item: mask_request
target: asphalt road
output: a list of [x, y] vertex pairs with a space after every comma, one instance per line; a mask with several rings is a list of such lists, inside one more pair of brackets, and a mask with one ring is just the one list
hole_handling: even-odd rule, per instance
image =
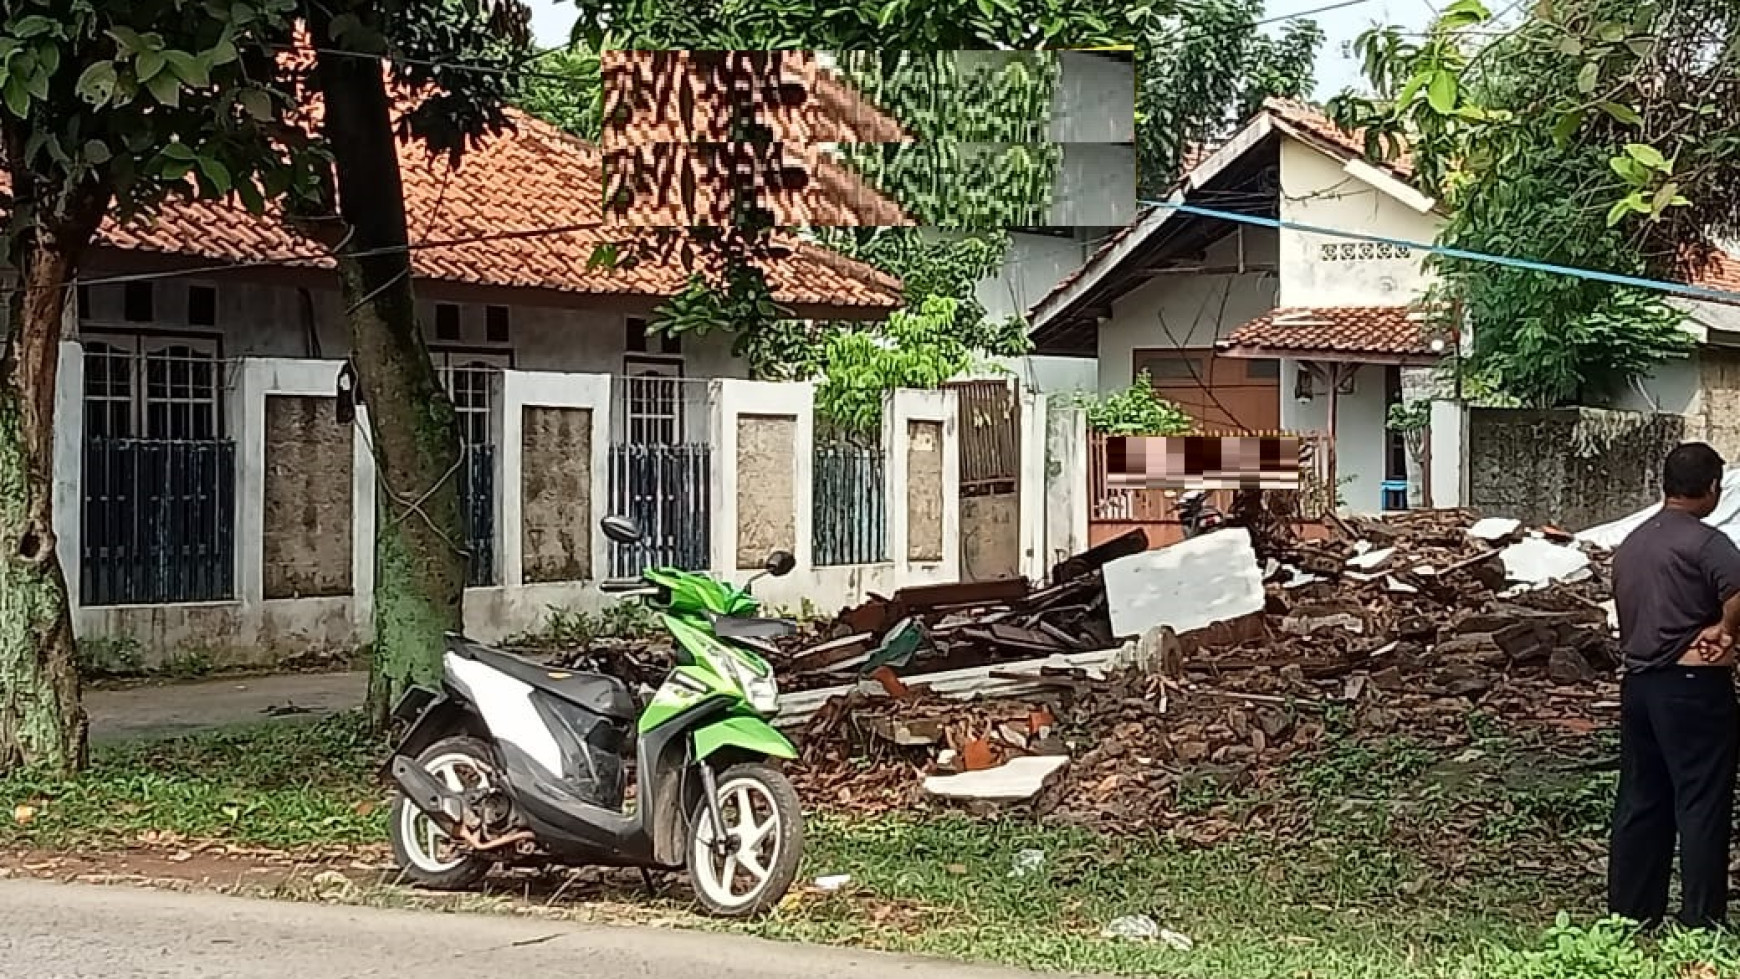
[[694, 932], [581, 926], [492, 915], [394, 911], [248, 900], [205, 894], [184, 894], [121, 886], [74, 885], [0, 879], [0, 960], [7, 975], [65, 979], [194, 979], [199, 976], [229, 979], [476, 979], [480, 976], [583, 976], [604, 979], [834, 979], [1024, 979], [1023, 974], [848, 951], [779, 944]]

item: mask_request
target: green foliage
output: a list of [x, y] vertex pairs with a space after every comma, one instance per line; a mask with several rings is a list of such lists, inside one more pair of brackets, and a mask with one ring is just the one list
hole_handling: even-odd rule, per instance
[[308, 186], [294, 146], [276, 138], [271, 123], [293, 103], [259, 61], [270, 56], [270, 46], [287, 36], [294, 0], [243, 0], [237, 3], [119, 2], [60, 0], [50, 3], [11, 0], [0, 6], [0, 105], [14, 176], [27, 176], [34, 187], [13, 186], [20, 212], [11, 229], [14, 238], [32, 229], [34, 214], [62, 216], [75, 195], [113, 200], [122, 217], [149, 212], [170, 195], [224, 196], [233, 192], [254, 211], [262, 210], [266, 198]]
[[599, 48], [606, 31], [622, 32], [633, 47], [659, 49], [936, 51], [1089, 47], [1129, 43], [1132, 26], [1147, 16], [1146, 9], [1110, 7], [1094, 0], [979, 0], [966, 4], [929, 4], [898, 0], [575, 0], [580, 12], [575, 34]]
[[1090, 430], [1103, 434], [1125, 436], [1162, 436], [1184, 434], [1192, 429], [1193, 423], [1188, 414], [1158, 393], [1148, 372], [1144, 369], [1126, 389], [1108, 394], [1081, 395], [1078, 400], [1085, 411]]
[[[1424, 43], [1414, 44], [1392, 29], [1368, 33], [1357, 42], [1368, 76], [1383, 97], [1375, 102], [1344, 95], [1331, 104], [1331, 111], [1348, 127], [1364, 126], [1372, 152], [1393, 156], [1406, 138], [1421, 188], [1439, 198], [1450, 215], [1438, 241], [1452, 247], [1632, 275], [1661, 271], [1645, 235], [1621, 222], [1643, 192], [1651, 195], [1654, 219], [1678, 205], [1661, 193], [1671, 162], [1652, 148], [1628, 139], [1616, 145], [1606, 124], [1595, 125], [1589, 110], [1609, 121], [1629, 114], [1621, 103], [1595, 105], [1588, 86], [1591, 54], [1578, 38], [1588, 31], [1611, 36], [1616, 28], [1602, 18], [1622, 8], [1617, 0], [1585, 0], [1543, 9], [1512, 34], [1476, 50], [1469, 31], [1490, 21], [1478, 0], [1461, 0], [1447, 8]], [[1438, 310], [1462, 310], [1474, 344], [1463, 374], [1520, 403], [1537, 406], [1607, 402], [1632, 381], [1691, 348], [1680, 310], [1658, 293], [1565, 276], [1433, 256], [1440, 283], [1427, 297]], [[1627, 58], [1604, 48], [1595, 75], [1607, 78], [1609, 57]]]
[[1137, 132], [1139, 192], [1147, 200], [1165, 196], [1179, 176], [1185, 155], [1192, 147], [1220, 135], [1256, 112], [1266, 97], [1301, 98], [1312, 89], [1314, 61], [1325, 35], [1312, 20], [1288, 21], [1277, 38], [1260, 32], [1255, 24], [1265, 11], [1262, 0], [1196, 0], [1163, 7], [1145, 21], [1137, 46], [1138, 67]]
[[619, 639], [644, 640], [659, 634], [662, 628], [656, 615], [642, 603], [627, 601], [614, 603], [595, 613], [580, 609], [566, 609], [551, 605], [541, 628], [537, 632], [516, 638], [511, 645], [547, 650], [566, 650], [585, 649], [598, 639]]
[[598, 50], [581, 43], [576, 43], [568, 48], [543, 54], [534, 61], [521, 79], [521, 85], [515, 101], [519, 108], [579, 138], [595, 142], [600, 138], [603, 102]]
[[[744, 348], [757, 377], [784, 380], [822, 378], [825, 383], [817, 404], [825, 420], [851, 433], [873, 432], [880, 423], [881, 397], [863, 386], [872, 377], [903, 376], [911, 386], [934, 387], [951, 377], [946, 373], [934, 382], [920, 383], [935, 372], [894, 369], [881, 352], [894, 351], [915, 362], [969, 366], [978, 358], [1022, 356], [1032, 348], [1020, 318], [990, 319], [976, 296], [977, 283], [999, 267], [1010, 243], [1007, 233], [951, 233], [919, 228], [867, 228], [859, 229], [817, 229], [821, 243], [899, 278], [903, 282], [906, 314], [921, 318], [943, 309], [949, 310], [949, 324], [936, 332], [862, 323], [783, 321], [750, 337]], [[930, 342], [933, 335], [947, 338], [942, 348]], [[925, 305], [935, 299], [948, 299], [947, 306]], [[866, 374], [866, 359], [874, 365]]]
[[990, 230], [1046, 224], [1063, 147], [1046, 141], [1060, 62], [1055, 52], [871, 51], [849, 51], [839, 56], [842, 73], [877, 104], [891, 112], [912, 132], [915, 142], [843, 146], [845, 159], [925, 226]]
[[1634, 923], [1611, 917], [1586, 926], [1573, 924], [1569, 915], [1561, 912], [1537, 949], [1493, 947], [1465, 962], [1461, 974], [1469, 979], [1679, 979], [1701, 976], [1731, 975], [1740, 965], [1740, 952], [1729, 938], [1712, 932], [1672, 931], [1658, 944], [1645, 942]]
[[953, 328], [960, 303], [949, 297], [933, 296], [924, 300], [917, 310], [896, 311], [879, 332], [843, 331], [827, 339], [822, 359], [827, 371], [816, 393], [816, 412], [835, 427], [850, 433], [873, 432], [880, 423], [884, 393], [897, 388], [932, 389], [967, 370], [974, 363], [975, 351]]
[[1417, 399], [1391, 404], [1386, 417], [1386, 426], [1389, 430], [1405, 434], [1421, 432], [1429, 426], [1430, 414], [1430, 401], [1425, 399]]

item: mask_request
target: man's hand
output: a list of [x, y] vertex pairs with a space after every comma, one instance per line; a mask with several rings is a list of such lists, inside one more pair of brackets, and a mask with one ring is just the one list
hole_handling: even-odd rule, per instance
[[1734, 661], [1735, 653], [1733, 636], [1722, 623], [1717, 623], [1703, 629], [1694, 641], [1692, 648], [1705, 663], [1713, 665], [1731, 665]]

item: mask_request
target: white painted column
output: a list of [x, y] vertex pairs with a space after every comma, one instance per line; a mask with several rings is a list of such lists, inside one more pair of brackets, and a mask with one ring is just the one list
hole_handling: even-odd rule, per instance
[[500, 439], [498, 445], [498, 551], [502, 562], [501, 577], [504, 587], [524, 586], [523, 491], [524, 414], [527, 407], [583, 409], [591, 411], [590, 519], [593, 526], [590, 561], [595, 579], [608, 578], [609, 542], [596, 527], [597, 522], [610, 513], [611, 380], [610, 375], [529, 371], [504, 371], [501, 376]]
[[1021, 388], [1019, 406], [1019, 444], [1018, 515], [1019, 573], [1032, 582], [1042, 581], [1048, 566], [1046, 559], [1046, 518], [1048, 498], [1046, 483], [1047, 414], [1049, 400], [1044, 394]]
[[793, 555], [796, 562], [792, 577], [807, 576], [813, 567], [814, 384], [807, 382], [770, 382], [715, 378], [708, 387], [709, 433], [714, 454], [710, 474], [710, 551], [712, 571], [728, 574], [737, 571], [736, 564], [739, 515], [737, 505], [739, 483], [737, 426], [740, 416], [790, 417], [795, 421], [792, 447], [794, 528]]
[[59, 347], [54, 412], [52, 524], [57, 543], [56, 551], [65, 575], [71, 609], [79, 608], [82, 555], [81, 526], [84, 428], [84, 363], [81, 343], [65, 340]]
[[1046, 569], [1088, 547], [1090, 515], [1088, 430], [1085, 410], [1065, 404], [1051, 405], [1046, 432]]
[[1434, 506], [1438, 508], [1456, 508], [1462, 506], [1466, 498], [1467, 478], [1466, 461], [1467, 449], [1466, 428], [1467, 410], [1465, 405], [1451, 400], [1432, 400], [1427, 437], [1430, 441], [1430, 480]]
[[888, 506], [889, 514], [906, 509], [909, 481], [910, 422], [939, 422], [942, 435], [942, 560], [938, 562], [914, 562], [908, 559], [910, 532], [904, 512], [899, 521], [891, 521], [891, 557], [895, 565], [897, 585], [959, 581], [960, 574], [960, 433], [958, 415], [958, 394], [953, 390], [899, 390], [892, 392], [885, 408], [885, 431], [892, 426], [887, 459], [890, 480]]

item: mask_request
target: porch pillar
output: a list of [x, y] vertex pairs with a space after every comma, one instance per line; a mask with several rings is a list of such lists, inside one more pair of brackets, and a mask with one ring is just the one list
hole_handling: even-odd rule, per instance
[[84, 414], [84, 365], [82, 345], [75, 341], [64, 341], [59, 345], [54, 424], [52, 521], [57, 543], [56, 551], [66, 579], [70, 609], [76, 610], [80, 605], [82, 554], [81, 530], [83, 470]]

